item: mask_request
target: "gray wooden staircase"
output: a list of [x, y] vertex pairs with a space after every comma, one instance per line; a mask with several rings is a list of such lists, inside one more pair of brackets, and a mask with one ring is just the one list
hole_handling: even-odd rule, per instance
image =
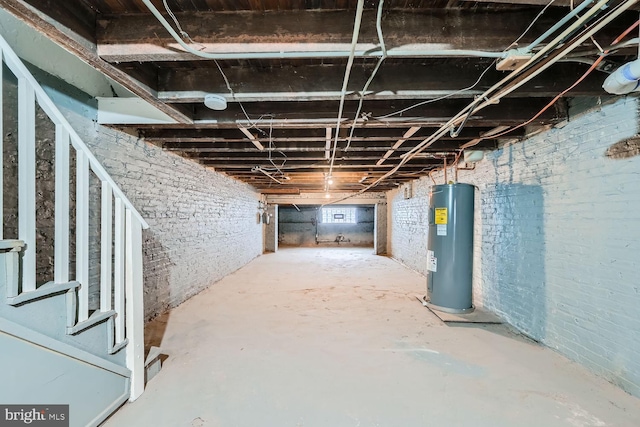
[[[0, 402], [22, 404], [70, 404], [70, 421], [72, 426], [97, 425], [126, 400], [135, 400], [144, 390], [144, 364], [142, 256], [142, 230], [149, 227], [5, 40], [0, 36], [0, 100], [0, 133], [4, 139], [3, 116], [11, 102], [4, 102], [8, 81], [17, 81], [17, 103], [9, 113], [17, 116], [17, 177], [4, 172], [5, 159], [2, 139], [0, 139], [0, 188], [17, 188], [17, 234], [5, 239], [5, 219], [4, 194], [0, 194], [0, 211], [4, 215], [0, 227], [0, 361], [6, 374], [0, 392]], [[38, 281], [37, 256], [44, 243], [38, 238], [37, 219], [40, 207], [37, 202], [37, 179], [44, 179], [37, 172], [36, 128], [37, 122], [36, 111], [43, 112], [55, 127], [55, 155], [54, 159], [55, 215], [51, 220], [54, 230], [52, 277]], [[90, 304], [90, 283], [97, 283], [99, 304]], [[91, 180], [98, 183], [99, 200], [90, 197]], [[99, 241], [97, 257], [90, 249]], [[75, 236], [74, 245], [70, 241], [70, 236]]]

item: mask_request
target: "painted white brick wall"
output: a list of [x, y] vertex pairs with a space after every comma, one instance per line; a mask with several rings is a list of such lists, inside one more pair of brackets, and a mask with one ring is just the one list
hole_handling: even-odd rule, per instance
[[[497, 313], [516, 328], [603, 376], [636, 396], [640, 396], [640, 316], [637, 311], [640, 306], [640, 194], [636, 182], [640, 173], [640, 157], [614, 160], [604, 156], [609, 146], [638, 132], [638, 102], [634, 99], [622, 99], [613, 104], [575, 118], [563, 127], [533, 137], [525, 141], [488, 154], [473, 171], [460, 172], [459, 181], [475, 184], [478, 188], [476, 196], [474, 258], [474, 302]], [[390, 193], [390, 255], [414, 269], [424, 274], [427, 229], [426, 194], [431, 183], [427, 178], [414, 183], [415, 198], [404, 201], [401, 190]]]
[[[422, 179], [402, 186], [395, 190], [388, 192], [387, 219], [388, 230], [387, 235], [387, 254], [408, 267], [426, 276], [427, 243], [428, 229], [428, 192], [431, 181]], [[408, 187], [412, 188], [412, 194], [411, 198], [405, 198], [405, 189]]]
[[[143, 232], [145, 296], [145, 318], [149, 319], [181, 303], [244, 265], [263, 252], [262, 225], [257, 222], [257, 214], [260, 195], [247, 185], [215, 172], [119, 131], [99, 125], [84, 116], [65, 109], [67, 117], [101, 163], [151, 226]], [[76, 106], [72, 109], [87, 114], [89, 110]]]

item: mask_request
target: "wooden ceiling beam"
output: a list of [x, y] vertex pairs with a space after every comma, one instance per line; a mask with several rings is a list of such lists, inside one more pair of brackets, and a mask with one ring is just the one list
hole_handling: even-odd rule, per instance
[[[244, 153], [251, 155], [256, 155], [256, 149], [251, 145], [247, 144], [240, 146], [236, 143], [217, 143], [206, 146], [201, 143], [164, 143], [163, 148], [168, 151], [178, 151], [188, 153], [210, 153], [222, 155], [226, 155], [232, 153], [240, 155]], [[386, 143], [352, 143], [349, 151], [345, 152], [345, 143], [340, 141], [337, 152], [341, 155], [345, 153], [366, 153], [373, 152], [377, 154], [386, 152], [391, 149], [393, 141]], [[271, 149], [265, 148], [264, 158], [268, 157], [268, 152], [274, 152], [295, 153], [296, 156], [302, 153], [324, 153], [324, 147], [317, 147], [300, 144], [282, 144], [282, 143]], [[437, 141], [426, 150], [428, 151], [446, 151], [455, 150], [473, 138], [460, 138], [458, 139], [442, 139]], [[496, 149], [499, 141], [488, 139], [481, 142], [476, 146], [480, 149]], [[421, 139], [406, 142], [395, 150], [399, 152], [408, 151], [416, 145]], [[521, 133], [515, 133], [514, 137], [519, 137]]]
[[[158, 96], [162, 101], [176, 103], [202, 103], [206, 94], [215, 93], [226, 97], [228, 103], [238, 102], [283, 101], [338, 101], [342, 95], [340, 89], [344, 74], [344, 66], [311, 65], [302, 67], [291, 65], [280, 67], [227, 67], [224, 72], [234, 91], [234, 96], [230, 95], [219, 69], [212, 64], [193, 69], [178, 67], [160, 68]], [[420, 63], [386, 63], [379, 69], [366, 94], [366, 100], [404, 99], [423, 100], [443, 97], [472, 99], [502, 79], [507, 73], [495, 69], [491, 61], [471, 59], [463, 62], [459, 61], [444, 63], [440, 60], [424, 60]], [[553, 97], [563, 88], [568, 87], [587, 70], [588, 65], [577, 63], [558, 63], [513, 93], [508, 97]], [[347, 99], [357, 99], [374, 66], [374, 60], [354, 68], [350, 75]], [[602, 84], [604, 77], [601, 73], [592, 73], [567, 96], [599, 95], [603, 93]], [[474, 84], [485, 68], [489, 68], [479, 84], [473, 90], [460, 91]]]
[[[381, 170], [388, 170], [393, 168], [394, 164], [373, 165], [375, 164], [345, 164], [342, 162], [333, 166], [334, 171], [364, 171], [362, 172]], [[329, 165], [313, 164], [304, 165], [298, 164], [280, 168], [285, 173], [298, 171], [303, 172], [309, 172], [311, 171], [320, 172], [329, 170]], [[212, 161], [200, 160], [201, 164], [214, 168], [219, 171], [234, 170], [251, 170], [253, 166], [241, 164], [216, 163]], [[424, 168], [442, 164], [442, 161], [427, 161], [427, 159], [420, 159], [419, 165], [414, 161], [407, 165], [402, 167], [402, 171], [411, 171], [420, 170]], [[261, 166], [267, 168], [276, 169], [272, 167], [274, 166], [264, 162]]]
[[[213, 12], [175, 13], [181, 26], [195, 42], [200, 50], [220, 55], [218, 59], [247, 58], [280, 58], [349, 57], [354, 12], [347, 10], [317, 11], [300, 10], [269, 13], [219, 13]], [[397, 56], [432, 57], [446, 51], [446, 56], [468, 56], [469, 52], [477, 50], [500, 52], [509, 47], [531, 22], [532, 10], [517, 10], [487, 11], [463, 9], [391, 10], [386, 12], [382, 24], [389, 57]], [[205, 59], [184, 51], [151, 14], [127, 14], [99, 19], [97, 27], [98, 54], [108, 62], [191, 61]], [[356, 56], [380, 56], [375, 25], [376, 10], [364, 10]], [[522, 39], [523, 43], [531, 41], [560, 19], [565, 11], [545, 13]]]
[[[144, 129], [141, 134], [147, 142], [162, 143], [199, 143], [205, 146], [213, 146], [219, 143], [246, 143], [247, 139], [229, 129], [170, 129], [162, 128], [160, 129]], [[314, 130], [280, 129], [276, 132], [271, 130], [265, 139], [277, 143], [316, 143], [308, 145], [326, 147], [326, 136], [309, 136], [314, 134]], [[352, 143], [368, 143], [396, 141], [407, 129], [402, 127], [398, 128], [378, 128], [358, 127], [351, 138]], [[463, 139], [476, 137], [494, 128], [489, 127], [465, 126], [457, 138]], [[433, 133], [433, 128], [423, 128], [413, 136], [409, 138], [404, 138], [408, 141], [419, 140]], [[338, 136], [338, 142], [345, 142], [348, 138], [348, 133]], [[446, 134], [442, 139], [456, 139]], [[244, 144], [234, 144], [240, 147]]]
[[[267, 134], [275, 121], [281, 121], [313, 124], [315, 128], [326, 127], [322, 124], [336, 121], [337, 106], [334, 102], [311, 101], [307, 102], [244, 103], [244, 109], [252, 115], [271, 115], [272, 119], [252, 123]], [[520, 124], [537, 114], [551, 100], [547, 98], [505, 98], [495, 105], [490, 106], [471, 116], [467, 122], [470, 127], [483, 126], [494, 127], [500, 125]], [[461, 99], [446, 99], [437, 103], [422, 105], [407, 112], [416, 122], [407, 126], [407, 128], [414, 126], [422, 127], [422, 122], [445, 123], [468, 105], [470, 101]], [[359, 119], [359, 124], [367, 127], [374, 123], [397, 127], [394, 123], [385, 116], [415, 105], [415, 101], [399, 100], [387, 101], [373, 100], [365, 102], [362, 111], [372, 115], [366, 120]], [[204, 122], [215, 120], [217, 126], [220, 127], [225, 123], [243, 126], [248, 121], [238, 104], [230, 104], [225, 111], [213, 111], [203, 106], [193, 105], [195, 112], [194, 119]], [[541, 123], [547, 123], [566, 118], [566, 105], [562, 102], [557, 102], [536, 119]], [[352, 122], [358, 107], [358, 101], [345, 101], [343, 116], [348, 123]]]

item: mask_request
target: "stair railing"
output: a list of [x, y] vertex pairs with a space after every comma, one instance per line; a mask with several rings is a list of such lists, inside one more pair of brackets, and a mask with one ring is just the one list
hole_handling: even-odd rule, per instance
[[[20, 252], [21, 289], [16, 283], [7, 284], [7, 301], [16, 306], [53, 293], [67, 292], [67, 333], [75, 334], [104, 321], [108, 322], [109, 337], [108, 352], [113, 353], [126, 349], [126, 365], [132, 372], [130, 400], [134, 400], [142, 393], [144, 386], [143, 287], [142, 256], [142, 229], [149, 228], [147, 223], [105, 170], [51, 99], [4, 39], [0, 35], [0, 59], [18, 79], [18, 240], [3, 240], [3, 224], [0, 223], [1, 256], [14, 257], [0, 263], [2, 270], [9, 268], [16, 277], [16, 258]], [[55, 226], [53, 280], [38, 287], [36, 282], [36, 101], [55, 126]], [[100, 308], [90, 313], [89, 306], [89, 218], [90, 206], [89, 193], [90, 171], [101, 181], [100, 264]], [[75, 256], [75, 281], [70, 281], [69, 263], [70, 259], [70, 148], [75, 150], [76, 165], [75, 214], [76, 245]], [[3, 176], [2, 141], [0, 137], [0, 190]], [[0, 193], [0, 212], [3, 212], [3, 197]], [[0, 136], [4, 134], [0, 120]], [[2, 118], [2, 105], [0, 101], [0, 119]], [[0, 83], [4, 79], [0, 68]], [[3, 96], [0, 84], [0, 100]]]

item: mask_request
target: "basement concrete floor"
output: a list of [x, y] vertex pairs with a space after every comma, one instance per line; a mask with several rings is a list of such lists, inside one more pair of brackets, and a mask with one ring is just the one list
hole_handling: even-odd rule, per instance
[[530, 342], [501, 325], [446, 326], [414, 298], [425, 291], [425, 278], [388, 258], [371, 255], [371, 249], [323, 248], [284, 249], [261, 257], [148, 325], [148, 341], [161, 341], [162, 350], [168, 357], [161, 372], [150, 382], [144, 394], [135, 403], [126, 405], [107, 422], [106, 426], [189, 426], [226, 427], [287, 426], [296, 427], [383, 426], [400, 427], [423, 426], [640, 426], [640, 401], [549, 349]]

